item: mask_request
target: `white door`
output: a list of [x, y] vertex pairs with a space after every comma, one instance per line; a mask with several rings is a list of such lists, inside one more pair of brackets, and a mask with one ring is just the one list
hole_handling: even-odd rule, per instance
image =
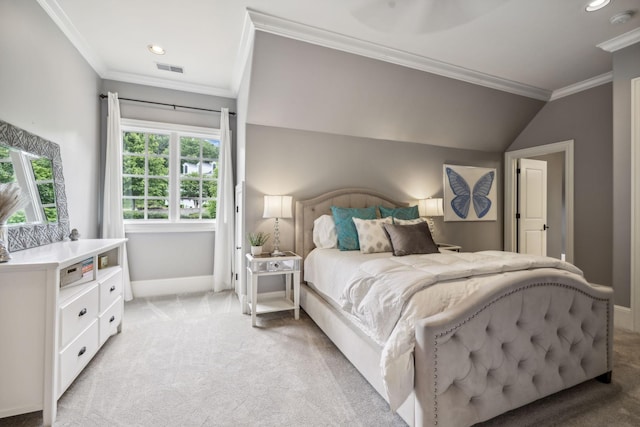
[[547, 223], [547, 165], [545, 161], [526, 159], [519, 159], [518, 207], [519, 219], [518, 224], [518, 253], [546, 256], [547, 241], [546, 237]]
[[234, 276], [235, 282], [235, 291], [241, 302], [241, 307], [244, 313], [246, 294], [244, 283], [245, 273], [244, 252], [243, 248], [244, 242], [244, 217], [243, 213], [244, 199], [244, 180], [242, 182], [236, 185], [235, 192], [235, 260], [234, 264], [235, 268]]

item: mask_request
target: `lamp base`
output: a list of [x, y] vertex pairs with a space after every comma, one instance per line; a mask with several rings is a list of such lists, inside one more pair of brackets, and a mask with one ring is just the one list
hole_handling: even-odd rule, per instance
[[271, 256], [277, 257], [279, 256], [283, 256], [287, 255], [283, 252], [279, 250], [275, 250], [275, 251], [271, 253]]

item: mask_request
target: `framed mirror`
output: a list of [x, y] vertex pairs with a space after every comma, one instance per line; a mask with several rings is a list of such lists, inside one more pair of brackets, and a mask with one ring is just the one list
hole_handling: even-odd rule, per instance
[[17, 182], [23, 192], [29, 196], [30, 203], [11, 217], [8, 222], [8, 250], [12, 252], [64, 240], [69, 234], [69, 222], [60, 149], [59, 145], [0, 120], [0, 183]]

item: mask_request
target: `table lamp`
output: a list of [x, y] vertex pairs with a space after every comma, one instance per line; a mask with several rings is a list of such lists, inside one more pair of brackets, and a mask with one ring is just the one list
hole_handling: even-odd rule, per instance
[[283, 256], [285, 253], [279, 250], [279, 218], [292, 218], [292, 196], [272, 195], [264, 195], [264, 209], [263, 218], [275, 218], [274, 233], [274, 249], [271, 255], [274, 256]]

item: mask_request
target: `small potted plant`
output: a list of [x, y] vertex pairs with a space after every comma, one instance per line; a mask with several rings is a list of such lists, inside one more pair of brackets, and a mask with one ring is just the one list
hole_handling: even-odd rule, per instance
[[270, 237], [270, 234], [262, 232], [256, 232], [252, 233], [249, 233], [248, 237], [251, 247], [251, 254], [255, 256], [261, 254], [263, 245], [267, 242]]

